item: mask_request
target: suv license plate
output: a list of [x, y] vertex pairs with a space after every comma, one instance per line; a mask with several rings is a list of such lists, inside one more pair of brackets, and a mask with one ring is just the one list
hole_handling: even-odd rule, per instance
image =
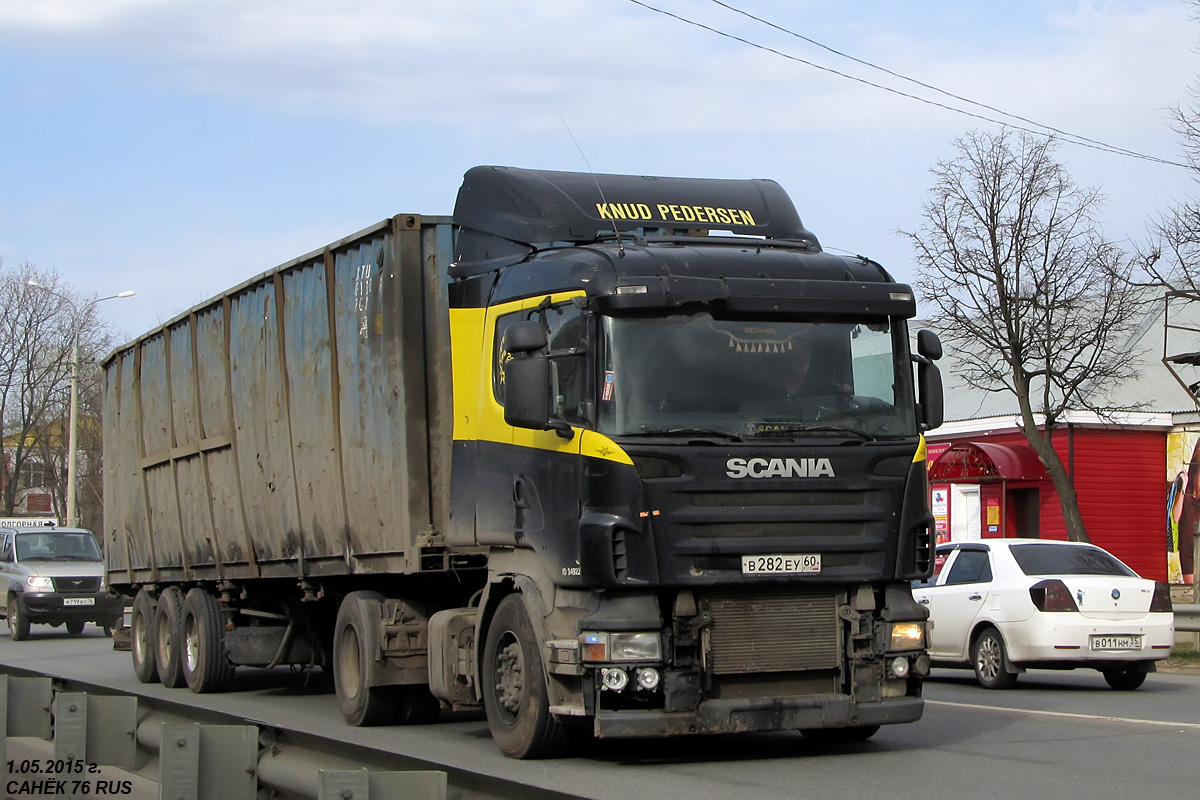
[[786, 574], [817, 573], [821, 571], [821, 554], [777, 554], [770, 555], [742, 556], [742, 571], [744, 575], [757, 574]]
[[95, 598], [89, 597], [69, 597], [63, 599], [63, 606], [93, 606], [95, 603]]
[[1091, 635], [1090, 640], [1090, 650], [1097, 651], [1141, 650], [1142, 645], [1142, 635], [1110, 636]]

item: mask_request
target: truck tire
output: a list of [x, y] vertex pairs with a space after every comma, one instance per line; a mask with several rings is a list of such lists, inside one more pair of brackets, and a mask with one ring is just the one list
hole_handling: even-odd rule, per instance
[[30, 627], [29, 618], [21, 607], [20, 602], [16, 595], [10, 595], [7, 602], [7, 621], [10, 632], [10, 638], [14, 641], [23, 641], [29, 639]]
[[370, 666], [377, 651], [381, 613], [380, 606], [385, 599], [381, 594], [371, 591], [355, 591], [345, 596], [339, 607], [333, 642], [333, 668], [335, 688], [341, 712], [346, 722], [358, 728], [390, 723], [396, 715], [402, 686], [369, 686]]
[[182, 644], [182, 615], [183, 595], [181, 590], [174, 585], [164, 590], [159, 596], [156, 610], [154, 630], [155, 636], [155, 661], [161, 683], [168, 688], [179, 688], [185, 685], [181, 656]]
[[551, 716], [547, 685], [536, 637], [521, 594], [510, 594], [501, 600], [486, 635], [480, 681], [489, 728], [498, 747], [509, 757], [526, 759], [552, 757], [560, 754], [569, 742], [571, 730]]
[[155, 641], [154, 622], [156, 614], [156, 600], [147, 589], [140, 589], [134, 600], [131, 615], [130, 648], [135, 675], [141, 683], [155, 683], [159, 681], [155, 656]]
[[199, 694], [227, 691], [232, 682], [234, 667], [228, 659], [224, 641], [224, 625], [217, 598], [202, 588], [192, 588], [185, 597], [182, 610], [181, 662], [185, 681], [192, 692]]

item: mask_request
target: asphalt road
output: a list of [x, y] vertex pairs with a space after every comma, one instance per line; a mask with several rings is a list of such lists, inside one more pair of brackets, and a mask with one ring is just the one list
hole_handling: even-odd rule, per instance
[[0, 671], [9, 666], [236, 714], [263, 725], [316, 732], [429, 761], [607, 800], [725, 798], [750, 800], [798, 797], [839, 798], [1072, 798], [1193, 797], [1200, 788], [1200, 675], [1154, 673], [1137, 692], [1113, 692], [1096, 671], [1029, 672], [1012, 691], [986, 691], [976, 686], [968, 672], [937, 671], [927, 685], [925, 718], [910, 725], [885, 727], [867, 743], [822, 748], [793, 733], [628, 741], [598, 741], [572, 759], [520, 763], [502, 757], [491, 743], [484, 718], [471, 714], [430, 726], [353, 729], [342, 724], [329, 682], [318, 674], [308, 681], [287, 671], [238, 670], [238, 692], [203, 696], [135, 682], [126, 652], [114, 652], [99, 630], [90, 627], [82, 637], [70, 637], [61, 630], [35, 626], [31, 640], [17, 644], [0, 631]]

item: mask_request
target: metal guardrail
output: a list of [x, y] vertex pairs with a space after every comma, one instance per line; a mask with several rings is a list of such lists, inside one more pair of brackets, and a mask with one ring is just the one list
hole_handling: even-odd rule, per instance
[[1192, 632], [1200, 632], [1200, 604], [1176, 604], [1173, 606], [1175, 621], [1175, 627], [1176, 631]]
[[359, 762], [272, 740], [270, 733], [254, 725], [219, 725], [190, 722], [161, 712], [140, 710], [137, 696], [97, 696], [83, 692], [56, 691], [49, 677], [17, 677], [0, 674], [0, 764], [12, 762], [0, 794], [28, 800], [68, 800], [99, 795], [122, 795], [128, 800], [255, 800], [263, 789], [272, 797], [293, 800], [447, 800], [447, 773], [442, 771], [367, 769]]

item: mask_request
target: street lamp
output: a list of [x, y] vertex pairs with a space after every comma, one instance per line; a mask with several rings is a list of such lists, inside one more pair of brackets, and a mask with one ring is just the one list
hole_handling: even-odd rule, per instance
[[26, 284], [56, 297], [70, 306], [74, 317], [74, 329], [73, 333], [69, 423], [68, 462], [67, 470], [66, 527], [78, 527], [78, 518], [76, 504], [77, 469], [78, 405], [79, 359], [79, 339], [84, 317], [89, 310], [98, 303], [107, 300], [125, 298], [136, 295], [131, 289], [117, 294], [92, 300], [84, 306], [81, 313], [72, 300], [57, 292], [31, 279]]

